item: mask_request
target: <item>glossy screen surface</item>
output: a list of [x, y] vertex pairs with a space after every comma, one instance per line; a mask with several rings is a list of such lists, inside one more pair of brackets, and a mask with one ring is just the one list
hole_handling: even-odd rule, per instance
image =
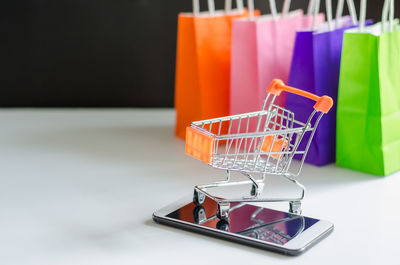
[[217, 209], [217, 205], [213, 200], [206, 198], [205, 202], [200, 206], [190, 203], [175, 211], [167, 215], [167, 217], [217, 230], [221, 230], [243, 236], [281, 245], [285, 244], [305, 231], [320, 220], [301, 216], [247, 204], [232, 203], [229, 215], [229, 220], [220, 220], [216, 215]]

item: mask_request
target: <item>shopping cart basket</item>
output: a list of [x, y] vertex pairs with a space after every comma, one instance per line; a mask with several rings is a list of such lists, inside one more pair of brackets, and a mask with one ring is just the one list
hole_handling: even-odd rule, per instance
[[[218, 206], [217, 214], [219, 218], [225, 219], [229, 218], [230, 203], [237, 202], [289, 202], [289, 212], [296, 214], [301, 214], [301, 201], [304, 197], [305, 187], [295, 179], [300, 172], [315, 131], [322, 116], [328, 112], [333, 104], [333, 100], [327, 96], [320, 97], [302, 90], [287, 86], [280, 80], [274, 79], [268, 87], [262, 110], [260, 111], [211, 119], [193, 122], [186, 132], [186, 153], [216, 168], [226, 170], [226, 179], [212, 184], [194, 186], [193, 202], [200, 206], [204, 201], [206, 196], [217, 202]], [[274, 104], [276, 97], [280, 95], [283, 90], [315, 101], [314, 108], [306, 123], [295, 120], [295, 113]], [[278, 175], [298, 186], [301, 190], [301, 196], [293, 198], [262, 198], [261, 194], [263, 190], [266, 175]], [[208, 190], [212, 188], [243, 184], [251, 184], [250, 196], [239, 198], [222, 198], [212, 195]], [[231, 171], [238, 171], [248, 179], [244, 181], [231, 181], [230, 176]], [[294, 155], [301, 158], [300, 163], [292, 164]], [[301, 144], [303, 140], [308, 142], [305, 144]], [[310, 137], [304, 137], [307, 133]]]

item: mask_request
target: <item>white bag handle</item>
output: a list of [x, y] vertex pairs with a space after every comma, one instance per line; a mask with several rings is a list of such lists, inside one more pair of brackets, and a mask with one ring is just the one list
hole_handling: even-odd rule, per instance
[[239, 0], [241, 1], [237, 1], [237, 9], [240, 11], [238, 12], [243, 12], [244, 8], [243, 0]]
[[291, 0], [284, 0], [283, 5], [282, 11], [282, 15], [283, 17], [287, 15], [289, 12], [290, 6], [291, 4]]
[[[269, 0], [269, 5], [271, 12], [272, 15], [274, 19], [278, 19], [278, 14], [276, 6], [276, 1], [274, 0]], [[284, 0], [283, 6], [282, 9], [282, 17], [285, 17], [289, 12], [291, 1], [292, 0]]]
[[274, 0], [269, 0], [269, 5], [271, 12], [272, 16], [276, 19], [278, 18], [278, 14], [276, 6], [276, 1]]
[[333, 26], [332, 11], [332, 2], [331, 0], [327, 0], [325, 1], [326, 5], [326, 11], [328, 26], [329, 31], [333, 30]]
[[385, 0], [384, 5], [382, 11], [382, 16], [381, 21], [382, 19], [382, 32], [385, 32], [387, 28], [386, 26], [388, 21], [387, 20], [389, 15], [389, 32], [391, 32], [393, 31], [394, 19], [394, 0]]
[[394, 15], [395, 11], [394, 0], [391, 0], [390, 11], [390, 20], [389, 18], [390, 32], [394, 31], [393, 30], [394, 22]]
[[[328, 29], [331, 30], [333, 29], [332, 12], [332, 5], [331, 0], [325, 0], [326, 10], [327, 19], [328, 25]], [[316, 22], [318, 14], [320, 10], [320, 0], [315, 0], [314, 11], [313, 18], [312, 29], [315, 30], [316, 26]]]
[[254, 20], [254, 0], [247, 0], [247, 2], [249, 13], [249, 18], [250, 20]]
[[[360, 0], [360, 19], [359, 24], [360, 22], [359, 28], [360, 32], [363, 32], [365, 25], [366, 15], [366, 11], [367, 5], [366, 0]], [[386, 2], [386, 0], [385, 0], [385, 4]]]
[[310, 0], [308, 6], [307, 11], [307, 15], [310, 15], [308, 16], [312, 15], [315, 7], [314, 8], [315, 4], [315, 0]]
[[313, 18], [312, 29], [315, 29], [316, 27], [316, 22], [318, 14], [320, 10], [320, 0], [315, 0], [315, 3], [313, 7]]
[[[200, 14], [200, 7], [199, 0], [193, 0], [193, 14], [196, 16]], [[215, 5], [214, 0], [207, 0], [208, 8], [210, 15], [214, 15], [215, 13]]]
[[[274, 0], [269, 0], [269, 7], [271, 11], [271, 13], [274, 19], [278, 19], [278, 14], [276, 6], [276, 1]], [[282, 17], [285, 17], [289, 12], [291, 1], [292, 0], [284, 0], [282, 12]], [[253, 15], [254, 13], [254, 0], [248, 0], [248, 7], [251, 19], [255, 17]], [[310, 0], [309, 2], [308, 11], [309, 9], [309, 14], [311, 14], [311, 10], [313, 6], [314, 0]]]
[[[326, 8], [328, 27], [329, 30], [333, 30], [332, 8], [332, 5], [331, 0], [326, 0]], [[313, 8], [314, 13], [313, 24], [312, 28], [315, 29], [316, 25], [316, 19], [318, 15], [320, 7], [320, 0], [313, 0], [311, 4], [310, 0], [309, 11]], [[347, 4], [352, 18], [353, 24], [357, 24], [357, 15], [355, 11], [354, 4], [353, 0], [347, 0]], [[342, 15], [343, 11], [344, 0], [339, 0], [337, 5], [336, 12], [335, 21], [336, 19], [336, 26], [338, 26], [338, 23], [337, 25], [339, 19]]]
[[[382, 10], [381, 25], [382, 23], [382, 33], [386, 31], [386, 27], [384, 26], [387, 24], [388, 14], [389, 16], [389, 31], [393, 31], [394, 15], [394, 0], [385, 0]], [[367, 5], [366, 0], [360, 0], [360, 19], [359, 32], [363, 32], [365, 28], [366, 15]]]
[[[350, 15], [352, 19], [353, 25], [356, 25], [357, 23], [357, 15], [355, 9], [354, 1], [352, 0], [346, 0], [347, 6], [349, 10]], [[336, 22], [336, 28], [338, 25], [339, 19], [342, 17], [344, 4], [344, 0], [339, 0], [337, 6], [335, 18]]]
[[[230, 13], [232, 10], [232, 0], [225, 0], [225, 13]], [[239, 12], [242, 13], [244, 8], [243, 1], [244, 0], [236, 0], [236, 6]]]

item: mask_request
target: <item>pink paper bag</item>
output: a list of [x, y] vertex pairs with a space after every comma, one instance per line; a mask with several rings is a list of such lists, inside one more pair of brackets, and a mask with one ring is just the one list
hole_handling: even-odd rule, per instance
[[[310, 14], [304, 15], [302, 10], [298, 10], [289, 12], [288, 3], [291, 1], [285, 0], [283, 13], [277, 15], [274, 0], [270, 0], [270, 6], [272, 11], [272, 15], [264, 15], [257, 18], [253, 17], [241, 19], [234, 19], [232, 27], [231, 67], [230, 98], [230, 114], [236, 114], [261, 110], [268, 85], [272, 79], [277, 78], [287, 82], [289, 74], [291, 61], [295, 38], [296, 31], [302, 29], [310, 27], [314, 21], [318, 24], [324, 22], [324, 15], [320, 14], [315, 17]], [[275, 102], [284, 107], [285, 101], [285, 96], [281, 96]], [[252, 6], [252, 1], [249, 1], [249, 11], [252, 15]], [[255, 127], [252, 123], [249, 127]]]

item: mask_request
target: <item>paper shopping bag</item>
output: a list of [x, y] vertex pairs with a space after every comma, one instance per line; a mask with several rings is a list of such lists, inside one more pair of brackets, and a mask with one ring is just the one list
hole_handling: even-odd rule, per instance
[[[305, 25], [310, 26], [313, 20], [308, 18], [313, 15], [303, 15], [303, 10], [298, 10], [291, 12], [286, 11], [278, 15], [273, 5], [271, 8], [273, 14], [261, 16], [257, 18], [248, 18], [234, 19], [232, 27], [231, 77], [230, 94], [230, 114], [236, 114], [261, 110], [268, 85], [275, 77], [287, 82], [289, 73], [295, 34], [297, 30], [304, 28]], [[276, 101], [278, 105], [284, 106], [285, 96], [281, 95]], [[318, 24], [324, 20], [322, 13], [316, 19]], [[256, 126], [251, 123], [250, 127]], [[275, 1], [269, 1], [271, 4]]]
[[[320, 25], [310, 30], [301, 31], [297, 32], [289, 80], [289, 85], [319, 95], [329, 95], [336, 103], [338, 89], [340, 64], [343, 36], [344, 31], [355, 26], [356, 14], [352, 14], [352, 16], [341, 17], [341, 13], [336, 12], [337, 16], [335, 20], [331, 20], [332, 14], [327, 14], [328, 22]], [[320, 122], [321, 126], [315, 133], [311, 142], [305, 162], [320, 166], [335, 162], [336, 122], [336, 105], [334, 105], [333, 110], [326, 115]], [[297, 119], [306, 123], [312, 110], [312, 107], [307, 99], [301, 99], [289, 94], [286, 101], [286, 108], [295, 113]], [[308, 141], [303, 141], [303, 149]], [[302, 156], [295, 156], [295, 158], [302, 159]], [[311, 136], [307, 134], [303, 137], [308, 138]], [[338, 10], [342, 2], [342, 0], [338, 4]]]
[[178, 20], [177, 53], [176, 60], [175, 95], [176, 123], [175, 132], [177, 137], [184, 138], [186, 127], [193, 121], [222, 116], [226, 116], [229, 112], [229, 87], [230, 63], [231, 29], [232, 19], [247, 16], [246, 10], [231, 10], [227, 12], [223, 10], [213, 11], [213, 1], [209, 1], [210, 12], [198, 12], [198, 2], [194, 1], [194, 13], [179, 13]]
[[[381, 176], [390, 174], [400, 169], [400, 77], [399, 73], [400, 65], [400, 27], [398, 21], [393, 19], [394, 7], [394, 0], [386, 0], [384, 5], [382, 22], [369, 27], [353, 29], [345, 32], [341, 62], [337, 117], [337, 140], [336, 153], [337, 165], [351, 169]], [[362, 0], [362, 19], [365, 19], [366, 1]], [[387, 20], [389, 10], [391, 14], [388, 23]]]

